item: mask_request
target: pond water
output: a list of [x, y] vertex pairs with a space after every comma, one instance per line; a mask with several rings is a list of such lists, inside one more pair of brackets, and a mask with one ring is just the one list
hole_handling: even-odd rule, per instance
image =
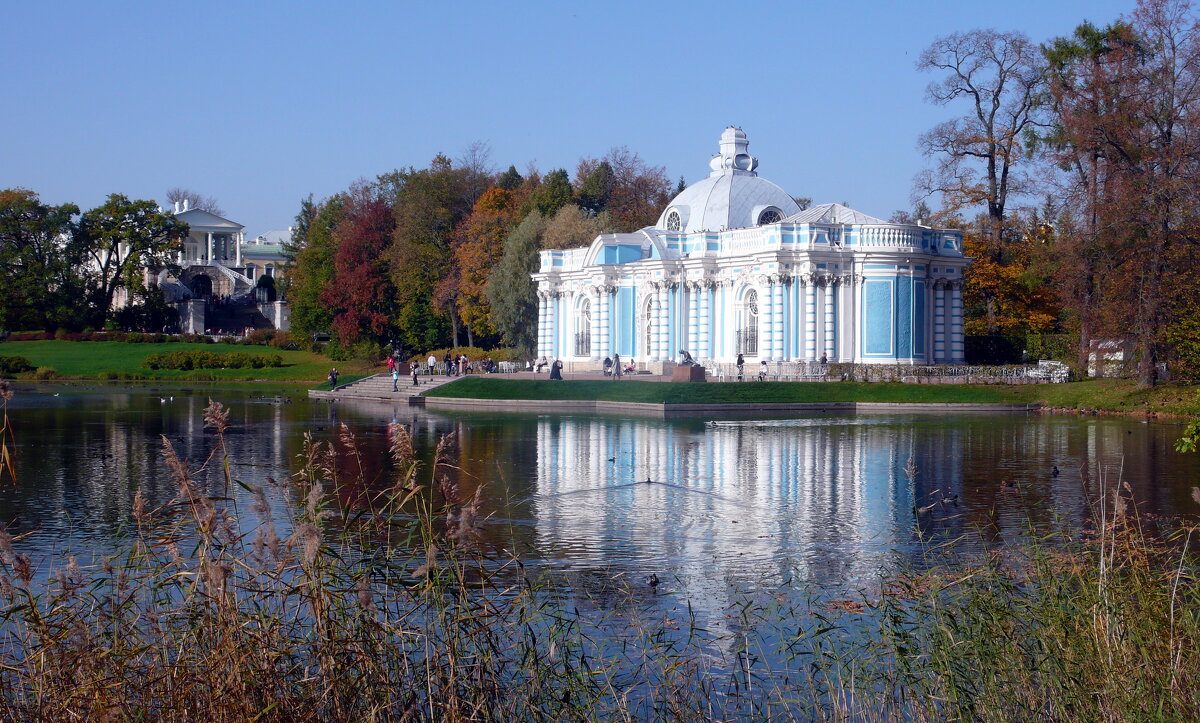
[[[358, 436], [368, 486], [388, 484], [386, 426], [392, 420], [411, 426], [421, 454], [428, 458], [441, 435], [456, 432], [463, 494], [484, 485], [485, 543], [494, 551], [510, 551], [552, 573], [565, 590], [601, 590], [621, 580], [637, 586], [651, 572], [661, 580], [660, 595], [718, 611], [733, 591], [811, 588], [841, 591], [870, 588], [882, 572], [900, 565], [921, 567], [931, 546], [962, 537], [960, 545], [1005, 544], [1021, 537], [1031, 522], [1074, 530], [1085, 528], [1103, 476], [1127, 480], [1142, 511], [1158, 515], [1196, 514], [1190, 490], [1200, 479], [1200, 455], [1177, 455], [1172, 447], [1181, 425], [1120, 418], [969, 414], [826, 414], [795, 418], [657, 420], [596, 415], [443, 413], [386, 405], [271, 397], [248, 391], [58, 386], [21, 387], [7, 409], [17, 442], [17, 483], [0, 485], [0, 521], [38, 561], [59, 553], [113, 550], [129, 521], [134, 493], [142, 487], [151, 505], [167, 504], [175, 493], [161, 457], [163, 436], [196, 468], [211, 453], [215, 437], [203, 429], [202, 411], [210, 396], [228, 406], [234, 426], [227, 439], [234, 477], [254, 485], [294, 472], [304, 433], [331, 440], [342, 422]], [[219, 464], [198, 474], [215, 495], [224, 492]], [[234, 489], [233, 502], [248, 501], [244, 492]]]

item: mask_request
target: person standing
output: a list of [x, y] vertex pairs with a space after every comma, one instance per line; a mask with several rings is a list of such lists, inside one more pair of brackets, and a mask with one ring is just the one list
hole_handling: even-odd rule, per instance
[[743, 353], [738, 353], [736, 360], [737, 376], [738, 382], [743, 381], [744, 375], [744, 367], [745, 363]]
[[335, 367], [330, 370], [328, 376], [331, 387], [331, 391], [335, 390], [337, 386], [337, 380], [339, 375], [338, 371]]
[[613, 378], [617, 380], [621, 378], [623, 372], [621, 359], [619, 354], [614, 354], [612, 363], [614, 372], [613, 373]]
[[445, 375], [450, 376], [452, 375], [453, 359], [451, 353], [448, 349], [444, 355]]
[[411, 375], [413, 383], [413, 386], [418, 386], [419, 361], [413, 360], [410, 365], [411, 369]]
[[392, 367], [390, 371], [393, 383], [393, 392], [398, 392], [399, 365], [398, 367], [394, 362], [388, 366]]
[[396, 360], [394, 356], [389, 356], [387, 359], [387, 366], [389, 373], [396, 369]]
[[561, 371], [563, 367], [563, 363], [557, 359], [552, 363], [551, 367], [549, 379], [554, 380], [563, 380]]
[[436, 356], [431, 353], [427, 360], [428, 373], [431, 375], [435, 374], [435, 369], [437, 362]]

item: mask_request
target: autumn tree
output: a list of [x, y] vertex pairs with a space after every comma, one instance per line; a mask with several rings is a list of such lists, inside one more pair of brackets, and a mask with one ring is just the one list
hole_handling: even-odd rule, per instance
[[109, 316], [117, 290], [124, 289], [132, 294], [144, 287], [142, 279], [146, 269], [162, 268], [171, 264], [187, 231], [187, 224], [161, 212], [155, 202], [147, 200], [132, 200], [121, 194], [111, 194], [103, 205], [82, 214], [76, 237], [81, 257], [85, 262], [84, 281], [95, 325], [100, 326]]
[[83, 287], [81, 259], [76, 242], [75, 219], [80, 210], [73, 203], [54, 206], [43, 203], [35, 192], [20, 188], [0, 190], [0, 329], [51, 329], [78, 325]]
[[394, 312], [395, 294], [387, 267], [385, 251], [391, 244], [395, 221], [390, 205], [381, 198], [375, 189], [364, 183], [358, 183], [346, 194], [339, 220], [334, 230], [333, 277], [319, 296], [332, 313], [332, 325], [343, 346], [365, 339], [377, 342], [389, 341], [392, 335], [391, 318]]
[[408, 349], [430, 349], [449, 343], [451, 324], [459, 325], [455, 298], [435, 298], [435, 288], [439, 281], [453, 272], [451, 240], [455, 227], [470, 210], [467, 174], [456, 168], [447, 156], [437, 155], [427, 169], [409, 169], [386, 174], [377, 179], [382, 191], [393, 200], [393, 211], [396, 222], [392, 243], [387, 252], [391, 275], [397, 298], [395, 320], [401, 343]]
[[[1038, 47], [1023, 34], [986, 29], [954, 34], [936, 39], [920, 56], [916, 67], [941, 76], [927, 87], [927, 99], [938, 105], [965, 105], [965, 114], [940, 123], [920, 137], [919, 144], [925, 154], [936, 160], [936, 165], [917, 176], [917, 191], [923, 195], [940, 194], [944, 207], [951, 212], [981, 208], [987, 213], [978, 234], [978, 251], [986, 253], [990, 264], [1007, 265], [1006, 243], [1010, 238], [1005, 213], [1012, 197], [1031, 190], [1027, 171], [1028, 145], [1039, 122], [1045, 63]], [[990, 290], [981, 296], [988, 334], [998, 332], [997, 307], [1003, 302], [988, 295]]]
[[654, 224], [670, 197], [672, 186], [662, 167], [649, 166], [635, 153], [624, 147], [616, 147], [601, 159], [583, 158], [576, 167], [575, 184], [586, 204], [585, 210], [595, 213], [608, 210], [613, 227], [618, 231], [629, 232]]
[[1092, 318], [1100, 326], [1132, 337], [1136, 344], [1139, 384], [1154, 385], [1179, 294], [1170, 291], [1189, 278], [1196, 263], [1200, 166], [1200, 25], [1189, 4], [1178, 0], [1151, 0], [1140, 3], [1130, 18], [1103, 31], [1081, 25], [1073, 38], [1056, 40], [1046, 50], [1053, 72], [1051, 89], [1058, 112], [1057, 150], [1062, 164], [1072, 169], [1088, 203], [1081, 226], [1083, 249], [1088, 252], [1093, 303]]
[[[466, 327], [469, 345], [475, 346], [475, 335], [486, 336], [495, 334], [496, 330], [491, 321], [491, 308], [484, 291], [493, 269], [503, 254], [504, 241], [514, 224], [516, 211], [512, 193], [501, 188], [493, 187], [483, 193], [472, 210], [455, 231], [453, 243], [453, 262], [456, 273], [438, 283], [440, 293], [453, 293], [458, 316]], [[452, 291], [447, 286], [457, 286]]]
[[612, 231], [611, 217], [607, 211], [603, 211], [596, 215], [590, 215], [579, 207], [573, 204], [564, 205], [546, 224], [542, 237], [542, 249], [563, 249], [584, 247], [590, 244], [599, 234]]
[[1053, 209], [1028, 209], [1008, 220], [1013, 230], [1007, 243], [1002, 263], [986, 252], [986, 241], [973, 231], [964, 234], [964, 254], [975, 259], [971, 267], [972, 281], [964, 288], [965, 333], [972, 335], [1000, 334], [1014, 336], [1057, 332], [1060, 315], [1060, 299], [1052, 283], [1056, 265], [1062, 261], [1053, 255], [1053, 225], [1046, 219], [1053, 216]]
[[536, 288], [530, 275], [539, 268], [539, 253], [545, 221], [538, 211], [532, 211], [505, 238], [502, 256], [486, 287], [486, 294], [492, 309], [492, 322], [505, 343], [531, 354], [536, 348], [537, 310]]

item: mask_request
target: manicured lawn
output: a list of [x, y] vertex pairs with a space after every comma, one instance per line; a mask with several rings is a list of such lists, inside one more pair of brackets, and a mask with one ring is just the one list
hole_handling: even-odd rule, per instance
[[571, 381], [525, 380], [490, 377], [473, 377], [429, 391], [428, 396], [491, 399], [596, 400], [659, 403], [780, 403], [861, 401], [868, 402], [972, 403], [1018, 403], [1131, 412], [1155, 411], [1177, 414], [1198, 414], [1200, 410], [1195, 386], [1163, 385], [1153, 390], [1139, 390], [1130, 382], [1122, 380], [1091, 380], [1066, 384], [1018, 385], [930, 385], [836, 382], [831, 383], [785, 382], [706, 383], [702, 384], [602, 380]]
[[[23, 356], [36, 366], [52, 368], [65, 377], [99, 379], [106, 372], [163, 380], [255, 380], [314, 383], [324, 380], [331, 366], [337, 366], [342, 375], [339, 384], [371, 371], [364, 363], [331, 362], [328, 357], [305, 351], [286, 351], [264, 346], [249, 346], [222, 344], [169, 343], [81, 342], [49, 340], [8, 342], [0, 343], [0, 356]], [[218, 353], [239, 352], [254, 354], [279, 354], [283, 359], [283, 366], [254, 369], [153, 370], [140, 366], [149, 354], [197, 349]]]

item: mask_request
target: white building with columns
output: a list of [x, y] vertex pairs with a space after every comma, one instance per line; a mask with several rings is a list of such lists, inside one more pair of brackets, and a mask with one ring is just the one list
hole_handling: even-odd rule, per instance
[[745, 132], [732, 126], [723, 132], [708, 177], [686, 188], [666, 206], [656, 225], [631, 233], [603, 234], [585, 248], [541, 251], [539, 271], [533, 275], [539, 299], [538, 356], [563, 360], [569, 370], [597, 368], [603, 358], [618, 354], [660, 372], [686, 350], [698, 359], [729, 363], [741, 352], [748, 363], [788, 361], [922, 364], [960, 363], [964, 360], [962, 278], [970, 259], [963, 257], [961, 230], [889, 223], [838, 204], [824, 204], [801, 210], [788, 192], [758, 176]]

